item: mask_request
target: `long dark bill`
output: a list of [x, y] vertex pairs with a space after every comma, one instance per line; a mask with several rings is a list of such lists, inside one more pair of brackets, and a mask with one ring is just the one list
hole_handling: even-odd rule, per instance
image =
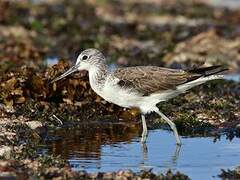
[[61, 79], [62, 79], [67, 76], [71, 74], [76, 71], [77, 71], [77, 66], [76, 65], [72, 67], [64, 73], [58, 77], [52, 80], [50, 83], [53, 83]]

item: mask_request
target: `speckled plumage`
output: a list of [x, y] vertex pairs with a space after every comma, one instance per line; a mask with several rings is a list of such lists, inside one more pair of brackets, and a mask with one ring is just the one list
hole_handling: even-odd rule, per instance
[[[193, 79], [194, 75], [182, 70], [179, 70], [159, 67], [153, 66], [137, 66], [139, 67], [134, 67], [120, 68], [115, 70], [114, 72], [114, 76], [116, 76], [119, 80], [118, 84], [122, 87], [125, 88], [132, 88], [140, 93], [145, 96], [150, 95], [154, 93], [159, 93], [170, 89], [172, 90], [176, 89], [176, 86], [180, 85], [187, 82], [191, 79]], [[197, 77], [196, 74], [195, 77]]]

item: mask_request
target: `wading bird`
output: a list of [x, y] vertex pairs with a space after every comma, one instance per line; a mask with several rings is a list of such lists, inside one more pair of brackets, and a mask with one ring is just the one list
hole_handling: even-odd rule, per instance
[[143, 128], [141, 142], [145, 143], [147, 136], [147, 127], [145, 119], [145, 114], [154, 112], [161, 116], [169, 125], [173, 131], [178, 145], [181, 145], [181, 141], [178, 134], [175, 124], [159, 110], [156, 104], [167, 100], [187, 91], [189, 89], [193, 87], [204, 83], [210, 80], [223, 78], [223, 75], [215, 75], [218, 73], [227, 70], [221, 66], [202, 67], [188, 70], [172, 69], [154, 66], [142, 66], [119, 68], [113, 70], [109, 70], [104, 56], [98, 49], [86, 49], [78, 57], [74, 66], [51, 82], [55, 82], [69, 75], [78, 70], [87, 70], [89, 73], [89, 81], [92, 89], [100, 96], [107, 101], [118, 105], [119, 106], [127, 108], [135, 107], [139, 108], [141, 112], [142, 126]]

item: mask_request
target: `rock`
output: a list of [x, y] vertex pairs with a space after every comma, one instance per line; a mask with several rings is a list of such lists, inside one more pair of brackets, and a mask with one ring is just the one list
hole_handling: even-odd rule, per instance
[[0, 179], [10, 180], [14, 180], [18, 178], [17, 177], [15, 173], [9, 172], [1, 172], [0, 175]]
[[112, 179], [115, 179], [115, 173], [113, 172], [108, 172], [103, 175], [103, 179], [110, 179], [108, 180]]
[[182, 42], [178, 44], [173, 52], [166, 55], [163, 59], [167, 66], [171, 67], [173, 65], [180, 64], [186, 66], [184, 67], [198, 66], [206, 62], [206, 66], [214, 65], [219, 64], [225, 65], [233, 70], [238, 70], [240, 62], [240, 39], [236, 38], [232, 40], [230, 39], [226, 39], [218, 35], [215, 30], [209, 30], [209, 31], [201, 33], [186, 41]]
[[236, 127], [236, 129], [240, 130], [240, 124], [237, 124]]
[[29, 121], [25, 123], [33, 130], [37, 130], [35, 129], [39, 128], [43, 127], [43, 124], [39, 121]]
[[5, 157], [3, 158], [9, 159], [11, 155], [12, 148], [8, 146], [3, 145], [3, 146], [0, 147], [0, 157]]
[[240, 179], [240, 166], [237, 167], [233, 170], [228, 170], [230, 169], [225, 170], [223, 169], [220, 171], [222, 171], [220, 175], [218, 175], [220, 178], [225, 179]]

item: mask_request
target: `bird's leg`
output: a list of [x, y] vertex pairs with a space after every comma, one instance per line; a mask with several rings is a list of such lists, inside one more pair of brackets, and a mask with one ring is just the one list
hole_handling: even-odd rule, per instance
[[178, 132], [174, 123], [167, 117], [162, 113], [160, 112], [158, 108], [156, 108], [155, 112], [161, 116], [169, 125], [173, 131], [176, 139], [177, 145], [181, 145], [181, 141], [179, 136], [178, 133]]
[[181, 146], [177, 145], [173, 156], [172, 155], [172, 159], [173, 165], [176, 165], [177, 164], [177, 160], [179, 156], [181, 148]]
[[141, 142], [144, 143], [146, 142], [146, 140], [148, 132], [146, 122], [145, 117], [142, 113], [141, 115], [142, 123], [142, 129], [143, 127]]
[[148, 149], [146, 143], [142, 143], [141, 146], [142, 150], [142, 154], [143, 160], [147, 160], [148, 158]]

